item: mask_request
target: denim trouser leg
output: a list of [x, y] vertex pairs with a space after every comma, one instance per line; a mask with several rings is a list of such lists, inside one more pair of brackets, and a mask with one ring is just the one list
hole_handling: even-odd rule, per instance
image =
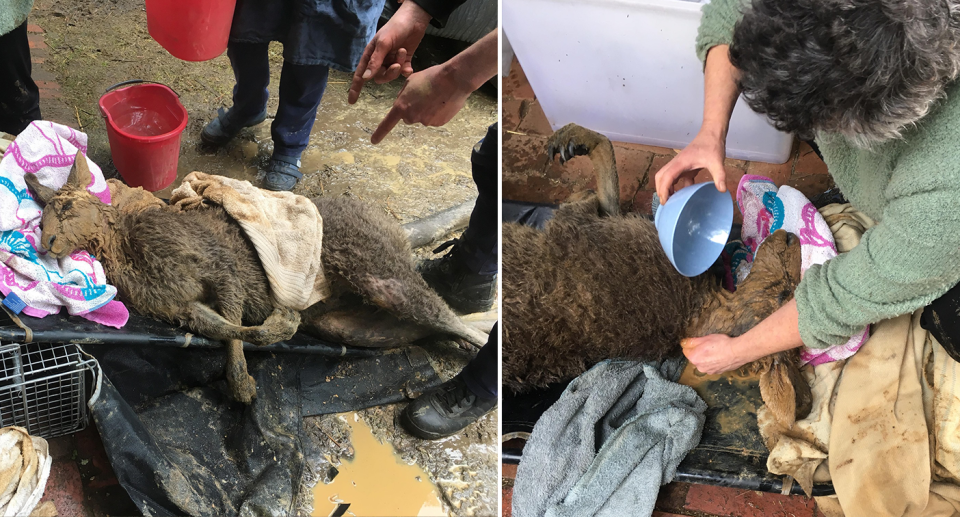
[[274, 144], [274, 154], [298, 158], [309, 143], [309, 138], [328, 79], [328, 67], [321, 65], [295, 65], [285, 61], [281, 73], [278, 110], [271, 127]]
[[270, 80], [270, 75], [268, 55], [268, 43], [247, 43], [230, 41], [228, 45], [228, 54], [234, 73], [236, 82], [233, 92], [233, 106], [230, 112], [231, 119], [238, 121], [251, 119], [260, 113], [265, 109], [269, 95], [267, 88]]

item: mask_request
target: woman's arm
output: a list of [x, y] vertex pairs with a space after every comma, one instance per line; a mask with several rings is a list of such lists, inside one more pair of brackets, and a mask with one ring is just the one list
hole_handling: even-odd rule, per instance
[[728, 45], [716, 45], [709, 50], [706, 59], [704, 74], [704, 111], [703, 120], [699, 133], [681, 152], [657, 172], [655, 178], [656, 189], [661, 202], [665, 202], [676, 187], [683, 188], [692, 184], [694, 178], [700, 169], [706, 169], [711, 175], [719, 191], [726, 192], [724, 162], [725, 154], [725, 144], [730, 118], [740, 92], [737, 84], [738, 72], [730, 62]]
[[791, 300], [748, 332], [735, 338], [720, 334], [716, 334], [698, 338], [685, 339], [682, 343], [684, 354], [697, 369], [706, 374], [715, 374], [733, 370], [753, 361], [774, 353], [798, 347], [803, 345], [799, 330], [799, 316], [796, 300]]
[[741, 0], [713, 0], [702, 7], [702, 15], [695, 46], [698, 58], [704, 63], [704, 117], [700, 131], [681, 153], [659, 171], [656, 177], [656, 190], [662, 203], [666, 201], [677, 183], [682, 187], [689, 185], [700, 169], [708, 169], [719, 191], [726, 191], [724, 165], [726, 133], [731, 114], [739, 94], [736, 83], [737, 71], [730, 63], [728, 50], [733, 38], [734, 27], [741, 16]]

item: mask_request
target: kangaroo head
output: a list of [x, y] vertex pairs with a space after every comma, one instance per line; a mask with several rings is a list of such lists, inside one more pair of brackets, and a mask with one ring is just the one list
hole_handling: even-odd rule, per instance
[[108, 219], [108, 206], [87, 191], [87, 187], [91, 182], [92, 176], [84, 156], [79, 151], [66, 182], [57, 192], [41, 184], [34, 174], [27, 174], [23, 177], [37, 201], [44, 206], [41, 220], [42, 234], [40, 244], [55, 258], [65, 257], [77, 250], [87, 250], [94, 254], [103, 241], [106, 223]]

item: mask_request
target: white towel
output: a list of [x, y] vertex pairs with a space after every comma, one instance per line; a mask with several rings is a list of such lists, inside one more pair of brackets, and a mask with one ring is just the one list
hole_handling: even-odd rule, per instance
[[[801, 274], [814, 264], [821, 264], [837, 255], [833, 234], [826, 222], [811, 202], [799, 191], [789, 186], [783, 186], [778, 189], [772, 179], [754, 175], [743, 175], [737, 190], [737, 202], [743, 216], [741, 239], [754, 255], [764, 239], [778, 229], [783, 229], [798, 236], [801, 246]], [[817, 365], [850, 357], [862, 346], [869, 336], [869, 326], [845, 343], [825, 349], [813, 349], [805, 347], [801, 348], [801, 359], [803, 364]]]
[[[115, 300], [116, 288], [108, 284], [101, 264], [85, 251], [79, 251], [59, 260], [49, 257], [40, 245], [42, 208], [34, 201], [23, 179], [25, 174], [35, 174], [43, 185], [57, 190], [65, 183], [78, 150], [86, 152], [87, 135], [66, 126], [46, 121], [38, 121], [30, 124], [7, 149], [0, 161], [0, 290], [5, 296], [13, 292], [27, 305], [22, 311], [29, 316], [40, 317], [56, 313], [64, 306], [71, 315], [78, 315], [95, 322], [119, 328], [127, 322], [128, 310]], [[110, 192], [98, 166], [87, 158], [93, 181], [87, 190], [106, 204], [110, 204]]]

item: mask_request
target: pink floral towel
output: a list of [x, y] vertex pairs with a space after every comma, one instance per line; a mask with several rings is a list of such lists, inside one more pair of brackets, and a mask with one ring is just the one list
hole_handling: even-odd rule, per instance
[[[41, 208], [33, 199], [23, 178], [25, 174], [35, 174], [43, 185], [57, 190], [65, 183], [78, 150], [86, 152], [87, 136], [68, 127], [47, 121], [38, 121], [30, 124], [8, 148], [0, 162], [0, 291], [5, 297], [14, 292], [25, 304], [24, 313], [30, 316], [39, 317], [57, 313], [64, 306], [71, 315], [78, 315], [95, 322], [119, 328], [125, 324], [129, 315], [124, 305], [114, 300], [117, 288], [107, 284], [102, 265], [84, 250], [59, 260], [49, 257], [40, 245]], [[87, 158], [93, 181], [88, 190], [104, 202], [110, 204], [110, 192], [98, 166]]]
[[[837, 255], [834, 239], [828, 225], [810, 201], [800, 191], [788, 186], [783, 186], [778, 189], [772, 180], [763, 176], [745, 175], [740, 181], [737, 191], [737, 202], [743, 216], [742, 239], [745, 246], [754, 254], [763, 240], [777, 229], [783, 229], [796, 235], [800, 239], [802, 260], [801, 271], [805, 272], [812, 264], [821, 264]], [[804, 347], [801, 351], [802, 362], [817, 365], [851, 357], [869, 337], [869, 326], [844, 344], [824, 349], [813, 349]]]

